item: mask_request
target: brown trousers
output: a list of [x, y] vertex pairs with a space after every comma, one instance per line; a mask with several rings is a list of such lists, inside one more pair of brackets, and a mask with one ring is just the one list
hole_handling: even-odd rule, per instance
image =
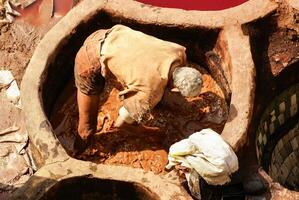
[[98, 94], [103, 90], [104, 84], [104, 78], [101, 73], [100, 53], [102, 42], [105, 38], [109, 30], [98, 30], [92, 34], [87, 38], [77, 54], [75, 60], [74, 74], [76, 87], [83, 93], [87, 95], [94, 95]]

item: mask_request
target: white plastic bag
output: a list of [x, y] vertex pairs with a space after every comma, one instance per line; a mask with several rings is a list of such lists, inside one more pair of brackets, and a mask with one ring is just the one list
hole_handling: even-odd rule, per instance
[[194, 133], [187, 139], [182, 140], [174, 144], [170, 148], [168, 158], [169, 162], [166, 168], [170, 169], [172, 167], [176, 165], [180, 165], [196, 171], [208, 184], [215, 185], [222, 185], [230, 181], [230, 175], [238, 169], [238, 159], [236, 155], [232, 149], [222, 138], [219, 134], [214, 131], [210, 129], [203, 129], [202, 131]]

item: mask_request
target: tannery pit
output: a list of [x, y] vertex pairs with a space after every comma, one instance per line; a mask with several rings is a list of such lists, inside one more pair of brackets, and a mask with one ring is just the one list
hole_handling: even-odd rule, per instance
[[[21, 92], [22, 101], [33, 157], [37, 170], [25, 185], [14, 193], [14, 199], [63, 199], [71, 197], [75, 199], [95, 199], [99, 197], [109, 199], [156, 199], [167, 200], [171, 199], [188, 200], [192, 198], [186, 189], [186, 178], [175, 168], [164, 170], [168, 160], [168, 150], [172, 144], [204, 128], [210, 128], [218, 132], [239, 158], [239, 171], [232, 175], [232, 184], [223, 186], [207, 186], [201, 178], [202, 199], [221, 199], [244, 198], [245, 195], [260, 194], [248, 191], [248, 185], [258, 190], [257, 177], [260, 171], [268, 173], [271, 177], [263, 189], [273, 194], [287, 194], [294, 199], [299, 194], [289, 190], [298, 190], [298, 162], [294, 162], [298, 157], [298, 83], [293, 76], [286, 81], [277, 82], [289, 76], [288, 69], [296, 72], [295, 66], [298, 60], [298, 42], [295, 29], [290, 23], [283, 27], [278, 15], [288, 15], [285, 1], [257, 0], [242, 0], [226, 9], [214, 7], [213, 11], [187, 10], [159, 7], [140, 3], [147, 1], [101, 0], [83, 0], [73, 9], [46, 34], [35, 50], [22, 81]], [[110, 28], [118, 23], [161, 39], [177, 43], [187, 48], [187, 60], [203, 74], [203, 89], [197, 97], [185, 98], [167, 87], [162, 99], [150, 114], [150, 120], [138, 125], [127, 125], [122, 128], [115, 128], [115, 122], [122, 104], [117, 94], [124, 88], [117, 81], [106, 77], [98, 111], [97, 132], [92, 138], [91, 143], [83, 153], [74, 155], [74, 139], [77, 135], [78, 119], [78, 111], [74, 78], [74, 63], [76, 54], [86, 38], [96, 30]], [[57, 8], [58, 12], [50, 13], [54, 17], [64, 13], [64, 8]], [[283, 189], [279, 190], [271, 184], [273, 180], [280, 183]], [[248, 170], [252, 165], [264, 168], [257, 170]], [[242, 162], [247, 156], [250, 161], [248, 166]], [[253, 150], [256, 146], [258, 163]], [[257, 197], [270, 196], [268, 192]], [[247, 149], [247, 143], [251, 152], [242, 152]], [[287, 19], [296, 20], [295, 15]], [[267, 108], [261, 118], [258, 116]], [[273, 105], [271, 99], [275, 99]]]
[[[176, 142], [187, 137], [193, 133], [204, 128], [212, 128], [220, 133], [226, 121], [228, 113], [228, 108], [221, 89], [204, 68], [198, 68], [203, 75], [203, 79], [204, 83], [201, 94], [197, 97], [191, 98], [185, 98], [178, 93], [172, 92], [168, 89], [165, 93], [162, 100], [151, 114], [151, 119], [143, 125], [131, 125], [126, 130], [114, 128], [113, 125], [118, 115], [118, 111], [121, 105], [118, 95], [121, 85], [111, 80], [106, 81], [103, 93], [101, 94], [100, 107], [98, 117], [98, 131], [93, 139], [93, 145], [88, 148], [83, 154], [78, 156], [79, 159], [90, 160], [101, 163], [112, 164], [121, 164], [153, 171], [158, 173], [163, 171], [167, 163], [168, 150], [171, 145]], [[67, 151], [72, 155], [74, 139], [77, 133], [78, 119], [78, 110], [76, 98], [76, 89], [72, 78], [57, 100], [51, 115], [51, 123], [58, 138]]]

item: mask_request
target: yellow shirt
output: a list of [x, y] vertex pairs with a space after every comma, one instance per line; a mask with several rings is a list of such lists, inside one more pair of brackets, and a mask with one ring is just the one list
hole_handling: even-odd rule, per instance
[[105, 39], [101, 51], [101, 62], [103, 65], [102, 69], [107, 66], [117, 79], [128, 88], [122, 91], [119, 94], [123, 100], [124, 106], [136, 121], [141, 121], [145, 114], [157, 104], [161, 99], [168, 81], [170, 68], [179, 66], [185, 64], [186, 60], [185, 47], [172, 42], [164, 41], [122, 25], [115, 25], [110, 31], [108, 35]]
[[164, 93], [164, 90], [167, 84], [171, 67], [176, 67], [186, 63], [185, 47], [171, 42], [165, 41], [132, 29], [122, 25], [115, 25], [109, 32], [109, 33], [105, 39], [101, 49], [101, 62], [104, 66], [101, 68], [107, 67], [122, 84], [126, 86], [127, 89], [121, 91], [119, 95], [123, 100], [124, 106], [136, 121], [141, 121], [145, 114], [157, 104], [161, 99]]
[[75, 64], [75, 78], [77, 87], [85, 94], [89, 95], [94, 94], [98, 94], [102, 88], [100, 83], [103, 75], [105, 77], [105, 70], [109, 69], [114, 76], [122, 83], [125, 89], [118, 94], [123, 101], [123, 104], [134, 120], [140, 122], [145, 116], [161, 99], [168, 81], [170, 68], [185, 64], [186, 60], [185, 47], [174, 43], [161, 40], [138, 31], [133, 30], [123, 25], [116, 25], [108, 30], [100, 30], [89, 36], [77, 54]]

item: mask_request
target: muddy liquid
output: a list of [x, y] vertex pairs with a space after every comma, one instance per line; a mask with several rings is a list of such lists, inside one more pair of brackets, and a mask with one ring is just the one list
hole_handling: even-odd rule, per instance
[[[101, 97], [98, 115], [98, 131], [94, 136], [91, 144], [85, 152], [77, 157], [79, 159], [88, 160], [99, 163], [126, 165], [137, 168], [141, 168], [147, 171], [149, 170], [158, 173], [163, 172], [168, 160], [167, 159], [168, 150], [171, 145], [176, 142], [187, 137], [193, 133], [204, 128], [211, 128], [220, 134], [226, 121], [228, 113], [228, 108], [223, 97], [223, 93], [217, 84], [205, 70], [201, 68], [199, 69], [203, 75], [203, 87], [200, 95], [193, 98], [185, 98], [176, 92], [172, 92], [167, 87], [162, 99], [152, 112], [150, 120], [141, 125], [131, 125], [125, 128], [121, 129], [114, 128], [113, 125], [118, 115], [118, 110], [122, 106], [122, 102], [118, 98], [118, 93], [121, 89], [120, 85], [111, 79], [107, 80]], [[75, 135], [77, 134], [78, 118], [78, 111], [76, 97], [76, 89], [74, 85], [74, 80], [71, 80], [58, 98], [53, 110], [52, 115], [50, 120], [57, 136], [61, 143], [67, 151], [71, 153], [73, 149]]]

